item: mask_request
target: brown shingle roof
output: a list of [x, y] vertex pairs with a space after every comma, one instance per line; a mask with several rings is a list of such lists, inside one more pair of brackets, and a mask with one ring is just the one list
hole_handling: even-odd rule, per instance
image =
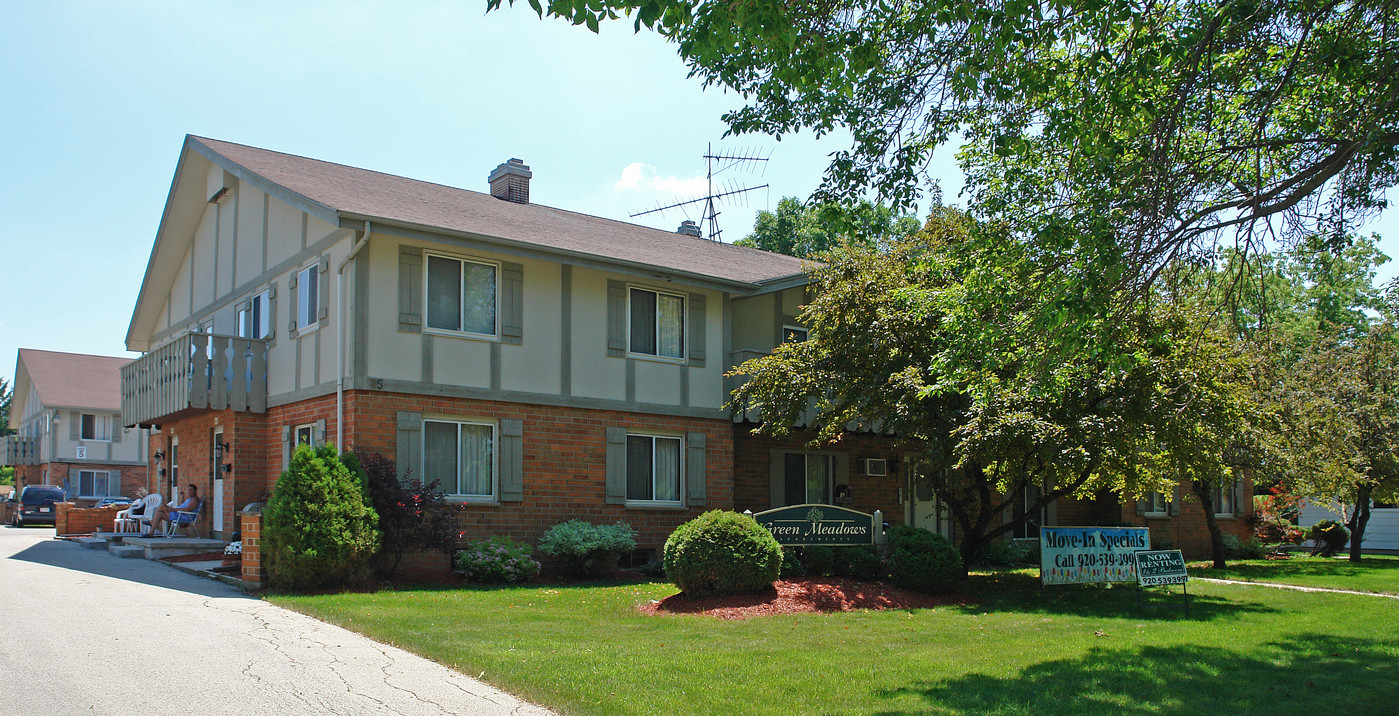
[[802, 274], [804, 262], [795, 258], [534, 204], [518, 204], [477, 192], [211, 139], [192, 136], [188, 139], [259, 177], [351, 219], [368, 219], [494, 238], [536, 246], [543, 250], [595, 257], [611, 262], [650, 267], [728, 282], [757, 284]]
[[88, 408], [98, 411], [119, 412], [121, 404], [120, 368], [130, 362], [132, 358], [110, 357], [19, 348], [18, 358], [28, 375], [32, 388], [38, 395], [41, 403], [47, 407]]

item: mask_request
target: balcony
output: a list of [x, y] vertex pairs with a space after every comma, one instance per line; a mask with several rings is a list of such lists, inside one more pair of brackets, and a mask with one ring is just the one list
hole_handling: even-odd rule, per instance
[[267, 401], [267, 341], [199, 333], [190, 333], [157, 348], [122, 368], [121, 384], [122, 398], [121, 416], [123, 425], [154, 425], [189, 411], [218, 410], [257, 413], [265, 413]]
[[0, 438], [0, 467], [23, 465], [40, 465], [40, 450], [41, 438], [23, 437], [14, 435]]

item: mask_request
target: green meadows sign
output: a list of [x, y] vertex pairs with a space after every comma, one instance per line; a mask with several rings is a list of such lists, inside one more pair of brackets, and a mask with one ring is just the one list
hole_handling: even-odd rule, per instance
[[819, 545], [846, 546], [875, 544], [882, 533], [882, 521], [875, 520], [879, 512], [872, 515], [837, 506], [822, 504], [805, 504], [775, 509], [755, 514], [753, 518], [773, 535], [779, 544], [786, 546], [815, 546]]

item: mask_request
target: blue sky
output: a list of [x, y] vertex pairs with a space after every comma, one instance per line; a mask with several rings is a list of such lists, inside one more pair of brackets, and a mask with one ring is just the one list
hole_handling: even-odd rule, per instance
[[[749, 195], [745, 205], [726, 205], [720, 218], [726, 241], [748, 234], [756, 211], [773, 208], [782, 196], [806, 196], [817, 186], [830, 153], [844, 147], [846, 136], [739, 137], [723, 141], [722, 112], [740, 105], [740, 98], [689, 78], [673, 47], [651, 33], [633, 34], [630, 21], [604, 25], [600, 34], [535, 16], [527, 4], [486, 15], [485, 0], [117, 1], [0, 2], [0, 275], [6, 300], [0, 314], [0, 375], [11, 380], [18, 347], [125, 356], [123, 341], [185, 133], [203, 135], [484, 192], [489, 171], [510, 157], [521, 157], [533, 170], [531, 201], [615, 219], [702, 192], [706, 145], [725, 151], [756, 151], [771, 158], [763, 171], [723, 175], [732, 185], [772, 185]], [[934, 168], [950, 201], [961, 187], [948, 151], [938, 157]], [[1386, 237], [1380, 248], [1399, 255], [1399, 221], [1392, 210], [1374, 229]], [[634, 219], [669, 231], [699, 212], [694, 210]]]

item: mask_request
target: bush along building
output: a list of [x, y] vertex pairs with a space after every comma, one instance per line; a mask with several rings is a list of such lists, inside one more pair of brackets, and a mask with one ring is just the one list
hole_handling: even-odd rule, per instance
[[130, 496], [147, 481], [147, 431], [124, 426], [121, 418], [120, 370], [132, 359], [29, 349], [18, 350], [9, 426], [16, 434], [0, 437], [0, 466], [14, 466], [16, 490], [28, 485], [63, 486], [69, 501], [90, 505], [105, 497]]
[[440, 481], [465, 540], [501, 534], [533, 542], [552, 525], [575, 518], [632, 524], [641, 550], [655, 554], [673, 528], [710, 508], [762, 509], [806, 502], [838, 503], [948, 533], [946, 517], [919, 491], [908, 448], [885, 436], [852, 433], [829, 450], [806, 450], [799, 435], [780, 442], [750, 434], [754, 424], [726, 410], [732, 366], [806, 334], [797, 317], [808, 285], [802, 260], [702, 239], [687, 225], [672, 233], [530, 203], [531, 168], [513, 158], [489, 173], [488, 192], [476, 192], [190, 135], [184, 144], [129, 329], [126, 348], [144, 355], [122, 369], [122, 425], [158, 427], [151, 436], [152, 487], [163, 492], [192, 481], [210, 501], [203, 531], [225, 536], [237, 529], [236, 511], [267, 496], [298, 443], [323, 444], [393, 458], [402, 477]]

